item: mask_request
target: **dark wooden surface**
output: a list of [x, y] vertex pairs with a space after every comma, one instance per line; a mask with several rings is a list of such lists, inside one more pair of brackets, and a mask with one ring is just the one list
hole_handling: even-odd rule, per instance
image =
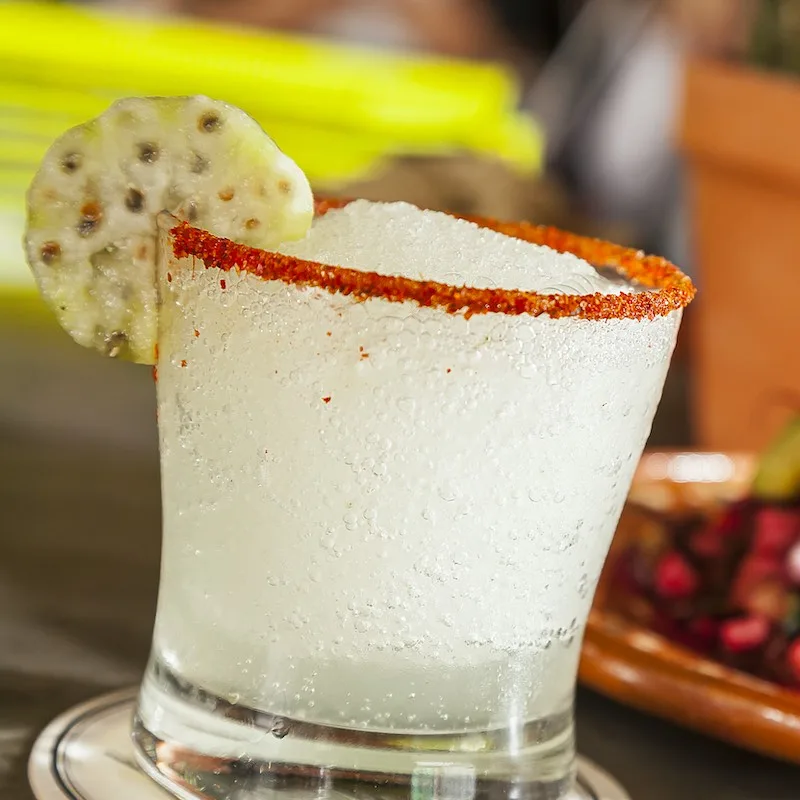
[[[0, 303], [0, 799], [31, 800], [24, 771], [28, 752], [37, 732], [58, 712], [108, 689], [137, 682], [147, 654], [157, 591], [160, 511], [154, 395], [149, 369], [106, 361], [73, 345], [49, 320], [21, 316]], [[754, 756], [622, 707], [583, 689], [578, 696], [579, 749], [615, 774], [637, 800], [796, 800], [800, 795], [800, 769]], [[669, 430], [662, 419], [659, 430]]]

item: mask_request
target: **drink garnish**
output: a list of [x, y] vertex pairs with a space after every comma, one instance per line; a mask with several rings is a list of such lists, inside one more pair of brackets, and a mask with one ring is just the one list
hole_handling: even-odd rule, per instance
[[157, 332], [156, 217], [162, 210], [212, 233], [252, 247], [267, 248], [304, 236], [313, 218], [313, 196], [305, 175], [249, 115], [238, 108], [203, 96], [129, 98], [118, 101], [98, 117], [63, 134], [48, 150], [28, 191], [25, 250], [41, 294], [67, 332], [78, 343], [107, 355], [144, 363], [154, 363]]

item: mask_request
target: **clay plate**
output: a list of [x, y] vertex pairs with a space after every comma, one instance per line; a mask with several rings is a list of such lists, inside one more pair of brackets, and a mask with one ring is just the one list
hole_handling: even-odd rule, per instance
[[754, 456], [743, 454], [682, 452], [649, 452], [642, 458], [630, 492], [631, 505], [623, 514], [598, 590], [587, 628], [581, 660], [579, 678], [581, 683], [618, 701], [720, 739], [780, 759], [800, 763], [800, 694], [708, 660], [625, 618], [623, 611], [614, 611], [614, 588], [609, 578], [615, 558], [634, 539], [644, 534], [643, 516], [635, 511], [634, 503], [661, 510], [680, 507], [706, 508], [746, 494], [755, 464]]

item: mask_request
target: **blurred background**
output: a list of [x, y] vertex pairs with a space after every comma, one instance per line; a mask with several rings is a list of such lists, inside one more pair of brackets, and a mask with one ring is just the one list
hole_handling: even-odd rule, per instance
[[[6, 429], [90, 436], [122, 446], [153, 446], [153, 389], [144, 370], [98, 359], [72, 345], [39, 306], [20, 248], [25, 188], [43, 151], [60, 131], [102, 111], [115, 96], [203, 92], [240, 105], [257, 118], [307, 173], [317, 191], [414, 202], [428, 207], [549, 223], [663, 254], [678, 263], [700, 286], [700, 299], [689, 309], [651, 444], [745, 449], [762, 447], [797, 405], [800, 388], [795, 350], [798, 330], [795, 220], [800, 212], [800, 87], [800, 2], [794, 0], [242, 0], [90, 0], [86, 2], [0, 3], [0, 282], [3, 377], [0, 381], [0, 422]], [[99, 402], [87, 403], [87, 384]]]

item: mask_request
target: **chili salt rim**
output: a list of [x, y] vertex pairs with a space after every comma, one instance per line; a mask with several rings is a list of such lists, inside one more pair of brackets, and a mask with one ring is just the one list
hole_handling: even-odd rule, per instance
[[[463, 313], [466, 317], [487, 313], [547, 315], [552, 318], [573, 317], [594, 320], [621, 318], [640, 319], [664, 316], [689, 304], [697, 291], [690, 279], [666, 259], [596, 239], [575, 235], [556, 228], [523, 222], [513, 223], [472, 216], [460, 216], [469, 222], [527, 242], [547, 246], [559, 252], [571, 253], [597, 266], [613, 267], [624, 277], [654, 291], [618, 294], [556, 295], [509, 289], [468, 287], [387, 275], [320, 263], [237, 244], [182, 222], [172, 228], [174, 254], [177, 258], [192, 257], [203, 262], [206, 267], [247, 272], [265, 280], [275, 280], [301, 287], [314, 287], [362, 300], [378, 298], [393, 302], [414, 302], [423, 307], [437, 308], [450, 313]], [[348, 200], [322, 200], [315, 203], [317, 216], [347, 204]]]

